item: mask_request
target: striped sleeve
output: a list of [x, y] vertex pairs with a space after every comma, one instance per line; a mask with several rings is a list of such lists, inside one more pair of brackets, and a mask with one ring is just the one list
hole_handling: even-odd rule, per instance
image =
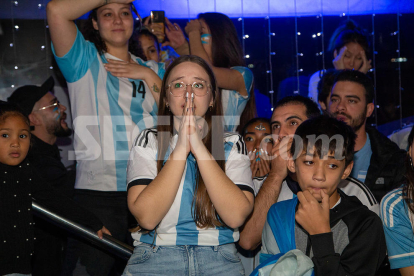
[[238, 186], [243, 190], [248, 191], [254, 194], [254, 187], [252, 179], [252, 175], [250, 167], [250, 161], [247, 155], [247, 151], [246, 146], [241, 136], [237, 134], [233, 134], [231, 135], [225, 134], [225, 143], [226, 141], [225, 149], [231, 145], [230, 151], [226, 153], [226, 166], [225, 164], [226, 175]]
[[157, 139], [156, 137], [157, 133], [155, 129], [145, 129], [138, 135], [133, 144], [130, 154], [127, 167], [127, 188], [131, 185], [147, 185], [156, 177], [157, 173]]
[[54, 55], [56, 61], [61, 71], [65, 78], [68, 83], [72, 83], [77, 81], [83, 77], [89, 69], [93, 59], [97, 58], [97, 51], [94, 45], [90, 42], [85, 40], [83, 36], [77, 27], [77, 34], [74, 43], [68, 53], [61, 57], [56, 56], [54, 48], [52, 43], [52, 51]]
[[398, 188], [390, 192], [382, 199], [380, 207], [380, 214], [383, 224], [391, 269], [396, 269], [405, 267], [414, 266], [414, 235], [413, 230], [408, 213], [408, 209], [404, 201], [402, 188]]
[[366, 206], [372, 211], [379, 215], [379, 204], [370, 190], [366, 185], [357, 179], [350, 177], [349, 177], [344, 180], [342, 180], [338, 186], [344, 193], [350, 196], [355, 196], [359, 199], [362, 204]]

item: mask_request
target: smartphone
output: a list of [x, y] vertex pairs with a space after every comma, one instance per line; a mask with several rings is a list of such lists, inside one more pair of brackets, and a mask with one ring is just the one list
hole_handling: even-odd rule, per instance
[[165, 12], [163, 11], [151, 11], [151, 30], [157, 37], [159, 43], [161, 43], [164, 41], [165, 37]]

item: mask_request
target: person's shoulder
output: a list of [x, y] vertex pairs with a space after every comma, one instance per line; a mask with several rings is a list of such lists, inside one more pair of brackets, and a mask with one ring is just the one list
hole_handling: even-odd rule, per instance
[[364, 183], [355, 178], [351, 177], [347, 177], [346, 179], [341, 180], [338, 186], [346, 195], [351, 196], [357, 196], [359, 199], [362, 193], [366, 198], [371, 206], [378, 203], [371, 191]]
[[[395, 212], [399, 212], [400, 210], [405, 208], [404, 191], [403, 187], [399, 187], [399, 188], [394, 189], [389, 192], [382, 198], [380, 206], [380, 215], [383, 219], [390, 215], [391, 215]], [[385, 225], [386, 224], [386, 220], [384, 220]]]
[[365, 205], [355, 196], [351, 195], [348, 195], [343, 191], [340, 192], [341, 201], [339, 205], [333, 209], [336, 214], [335, 216], [344, 220], [346, 224], [354, 224], [358, 225], [364, 222], [372, 219], [380, 221], [378, 215], [372, 211]]
[[149, 129], [145, 129], [142, 131], [140, 133], [134, 141], [133, 146], [147, 147], [148, 144], [153, 143], [155, 142], [153, 141], [157, 141], [157, 129], [155, 128], [147, 128]]
[[253, 72], [247, 67], [241, 66], [234, 66], [229, 69], [231, 69], [235, 70], [239, 72], [244, 76], [248, 76], [252, 77], [253, 76]]
[[239, 134], [235, 132], [224, 132], [223, 136], [224, 140], [225, 143], [232, 142], [232, 143], [236, 143], [240, 141], [244, 143], [243, 137]]

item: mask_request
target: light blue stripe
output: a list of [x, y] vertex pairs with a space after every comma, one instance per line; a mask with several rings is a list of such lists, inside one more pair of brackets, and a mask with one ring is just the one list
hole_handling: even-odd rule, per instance
[[95, 91], [94, 90], [95, 98], [95, 102], [97, 119], [99, 132], [99, 137], [100, 141], [98, 141], [101, 145], [102, 141], [100, 125], [99, 116], [99, 105], [98, 94], [98, 90], [97, 85], [98, 87], [98, 81], [100, 68], [99, 59], [97, 58], [95, 59], [94, 59], [90, 67], [90, 70], [92, 78], [94, 83], [94, 87]]
[[[217, 227], [215, 228], [219, 230], [218, 242], [219, 240], [219, 245], [230, 243], [235, 241], [234, 240], [233, 236], [234, 230], [226, 227]], [[226, 142], [224, 145], [225, 159], [227, 163], [228, 158], [233, 147], [234, 143], [230, 142]]]
[[97, 52], [96, 48], [93, 43], [86, 41], [80, 31], [77, 28], [77, 34], [74, 43], [69, 51], [62, 57], [56, 57], [55, 50], [52, 43], [52, 51], [55, 57], [55, 59], [59, 67], [67, 82], [72, 83], [77, 81], [83, 77], [86, 73], [89, 67], [91, 61], [96, 58]]
[[180, 208], [176, 229], [177, 233], [176, 241], [176, 245], [198, 245], [198, 237], [199, 231], [198, 231], [192, 215], [193, 208], [191, 208], [193, 200], [193, 195], [195, 194], [196, 178], [196, 166], [195, 159], [191, 153], [187, 158], [187, 169], [185, 174], [185, 178], [181, 197]]
[[107, 74], [107, 93], [111, 117], [112, 123], [112, 129], [114, 145], [115, 155], [115, 161], [117, 184], [117, 191], [126, 191], [126, 172], [127, 162], [129, 155], [129, 149], [127, 139], [126, 129], [123, 110], [121, 108], [118, 104], [119, 94], [119, 79], [115, 77], [110, 74]]

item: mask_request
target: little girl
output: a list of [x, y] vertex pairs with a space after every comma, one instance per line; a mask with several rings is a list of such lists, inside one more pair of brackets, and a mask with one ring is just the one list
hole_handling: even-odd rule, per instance
[[273, 144], [273, 139], [271, 135], [270, 123], [268, 119], [264, 118], [254, 118], [247, 123], [240, 132], [240, 135], [242, 135], [245, 142], [248, 154], [250, 160], [255, 193], [257, 194], [262, 185], [270, 170], [271, 161], [270, 157]]
[[66, 217], [89, 227], [95, 231], [102, 237], [102, 231], [111, 234], [103, 226], [101, 221], [87, 211], [76, 206], [73, 201], [53, 191], [32, 169], [26, 157], [30, 147], [30, 128], [28, 118], [23, 115], [16, 106], [0, 101], [0, 220], [1, 224], [0, 231], [0, 275], [17, 275], [31, 275], [31, 257], [33, 253], [33, 244], [35, 239], [33, 230], [32, 207], [32, 197], [44, 206], [57, 211]]
[[128, 206], [139, 225], [139, 231], [132, 233], [136, 247], [123, 275], [245, 275], [240, 260], [236, 254], [235, 242], [239, 239], [239, 228], [252, 210], [254, 198], [250, 164], [242, 137], [236, 134], [223, 134], [222, 109], [220, 95], [213, 72], [204, 60], [195, 56], [182, 56], [173, 62], [166, 71], [161, 90], [157, 129], [147, 129], [138, 136], [131, 152], [127, 172], [128, 194]]

